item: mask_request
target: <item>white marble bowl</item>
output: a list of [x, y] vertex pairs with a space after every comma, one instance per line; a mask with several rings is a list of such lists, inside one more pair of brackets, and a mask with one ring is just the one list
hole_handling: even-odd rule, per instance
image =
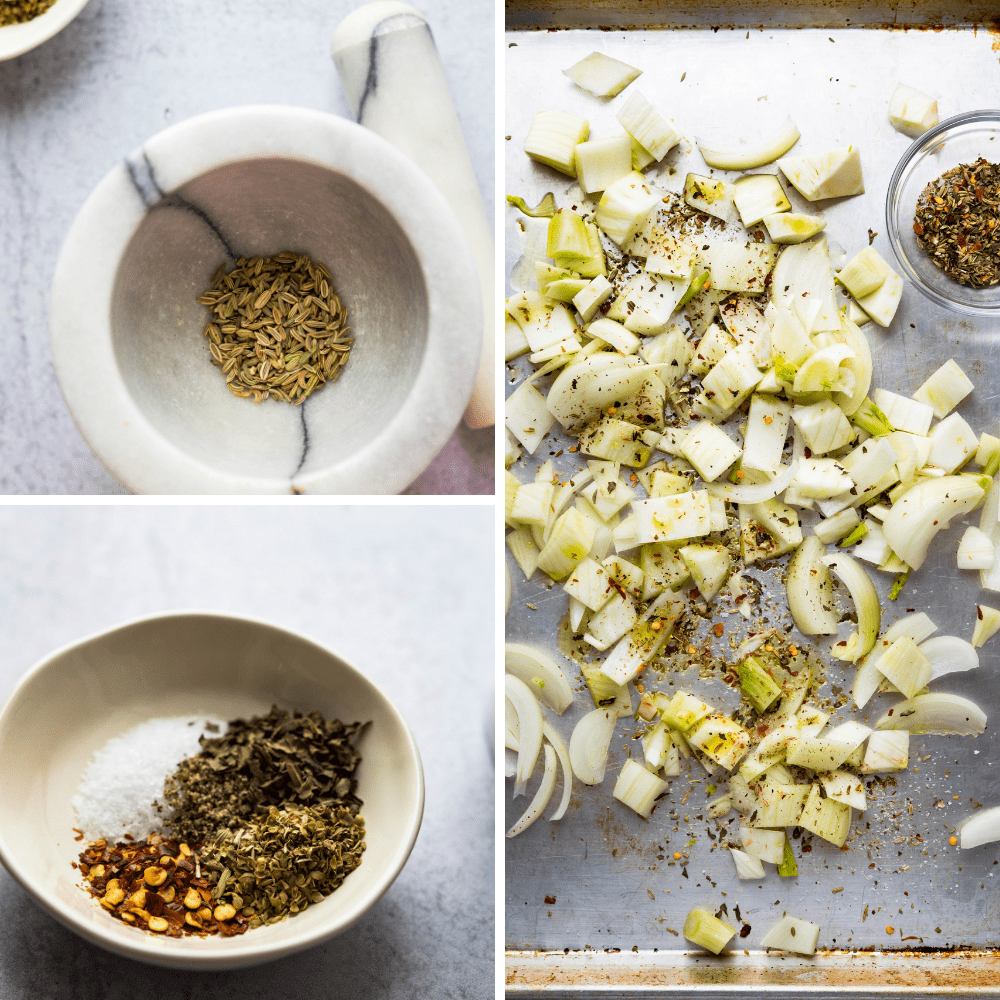
[[44, 14], [24, 23], [0, 27], [0, 62], [16, 57], [40, 45], [58, 33], [72, 21], [86, 5], [89, 0], [57, 0]]
[[[409, 856], [421, 822], [425, 794], [419, 753], [408, 725], [386, 695], [366, 677], [332, 653], [302, 637], [256, 620], [205, 613], [173, 613], [136, 621], [54, 651], [25, 675], [0, 711], [0, 859], [18, 882], [56, 919], [94, 944], [131, 958], [168, 967], [214, 970], [257, 964], [316, 945], [344, 931], [364, 915], [393, 882]], [[232, 718], [267, 713], [273, 704], [351, 722], [372, 720], [359, 745], [358, 794], [363, 801], [367, 845], [361, 865], [327, 898], [284, 922], [228, 938], [166, 938], [140, 931], [110, 917], [79, 884], [81, 876], [71, 865], [83, 845], [74, 839], [75, 816], [71, 801], [90, 757], [110, 739], [151, 718], [192, 715]]]
[[[54, 362], [61, 389], [82, 436], [107, 469], [134, 492], [159, 494], [252, 493], [388, 494], [401, 492], [425, 469], [456, 428], [471, 392], [480, 350], [482, 315], [477, 274], [465, 235], [442, 195], [420, 170], [387, 142], [350, 121], [309, 109], [252, 105], [213, 112], [187, 120], [156, 135], [109, 173], [84, 204], [64, 243], [54, 277], [51, 317]], [[209, 355], [203, 331], [209, 313], [195, 302], [220, 264], [286, 250], [304, 251], [330, 268], [356, 342], [339, 380], [321, 387], [300, 407], [272, 400], [258, 404], [230, 393]]]

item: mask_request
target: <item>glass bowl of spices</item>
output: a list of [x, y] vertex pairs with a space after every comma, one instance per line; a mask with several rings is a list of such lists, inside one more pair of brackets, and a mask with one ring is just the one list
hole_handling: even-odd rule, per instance
[[895, 169], [888, 187], [886, 213], [889, 240], [904, 274], [926, 296], [940, 305], [965, 314], [1000, 315], [1000, 110], [979, 110], [952, 117], [925, 132], [910, 146]]
[[89, 0], [0, 0], [0, 61], [16, 57], [40, 45], [58, 33], [70, 23], [86, 5]]
[[156, 134], [112, 170], [84, 203], [63, 245], [53, 280], [50, 320], [54, 367], [65, 401], [85, 441], [110, 472], [133, 492], [145, 494], [399, 494], [422, 473], [454, 433], [470, 397], [478, 365], [483, 318], [476, 266], [467, 238], [442, 193], [413, 162], [375, 133], [343, 118], [305, 108], [267, 105], [220, 109], [187, 120]]
[[0, 861], [46, 911], [82, 937], [115, 953], [163, 966], [211, 971], [257, 964], [317, 945], [350, 927], [376, 903], [404, 866], [415, 841], [423, 814], [423, 774], [417, 747], [405, 719], [373, 681], [326, 649], [295, 633], [252, 619], [209, 613], [173, 613], [137, 620], [55, 651], [26, 674], [0, 711]]

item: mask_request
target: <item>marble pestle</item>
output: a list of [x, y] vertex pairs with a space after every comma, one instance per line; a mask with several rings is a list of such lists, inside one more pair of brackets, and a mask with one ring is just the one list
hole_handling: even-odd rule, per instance
[[494, 239], [429, 24], [415, 8], [395, 0], [378, 0], [358, 8], [340, 23], [333, 41], [332, 52], [347, 99], [359, 124], [380, 135], [413, 160], [440, 189], [455, 213], [472, 247], [480, 279], [483, 307], [483, 346], [477, 378], [464, 420], [470, 428], [490, 427], [495, 423], [494, 304]]

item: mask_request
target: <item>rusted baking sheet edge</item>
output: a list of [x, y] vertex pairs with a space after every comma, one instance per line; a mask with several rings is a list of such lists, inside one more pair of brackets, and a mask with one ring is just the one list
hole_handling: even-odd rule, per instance
[[743, 994], [803, 996], [807, 990], [810, 998], [830, 996], [843, 1000], [875, 996], [882, 998], [941, 995], [956, 997], [996, 996], [1000, 990], [1000, 953], [969, 951], [927, 953], [908, 951], [876, 952], [825, 952], [809, 958], [754, 952], [725, 954], [719, 957], [675, 951], [612, 953], [591, 950], [576, 952], [506, 952], [505, 989], [508, 996], [555, 998], [589, 996], [605, 998], [651, 996], [663, 993], [698, 995], [699, 1000]]
[[655, 0], [505, 0], [506, 27], [510, 29], [551, 28], [602, 28], [616, 30], [625, 28], [680, 27], [714, 28], [721, 27], [835, 27], [858, 26], [881, 27], [970, 27], [980, 25], [994, 27], [1000, 10], [995, 3], [955, 0], [789, 0], [780, 5], [742, 0]]

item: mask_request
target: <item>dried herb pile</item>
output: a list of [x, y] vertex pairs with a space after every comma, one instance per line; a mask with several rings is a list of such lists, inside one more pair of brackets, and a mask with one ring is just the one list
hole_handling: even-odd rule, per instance
[[182, 761], [164, 783], [164, 797], [175, 813], [163, 820], [171, 838], [153, 832], [145, 842], [125, 841], [112, 845], [105, 839], [93, 842], [80, 854], [78, 866], [89, 890], [113, 916], [136, 927], [168, 936], [220, 934], [229, 936], [292, 916], [329, 895], [362, 861], [365, 831], [355, 773], [361, 758], [357, 744], [370, 723], [345, 724], [316, 712], [305, 714], [273, 708], [268, 715], [232, 721], [223, 736], [200, 736], [201, 752]]
[[234, 834], [226, 833], [205, 851], [204, 864], [218, 879], [212, 896], [217, 900], [228, 902], [248, 919], [251, 927], [278, 922], [303, 910], [311, 903], [317, 903], [341, 885], [346, 876], [361, 864], [365, 831], [363, 819], [345, 807], [316, 808], [289, 806], [282, 810], [272, 806], [266, 817], [253, 821]]
[[261, 402], [271, 397], [300, 405], [319, 385], [336, 379], [347, 362], [352, 343], [346, 323], [346, 311], [333, 287], [330, 271], [304, 254], [285, 252], [272, 257], [239, 258], [234, 269], [227, 273], [224, 263], [217, 270], [208, 289], [196, 301], [210, 308], [212, 317], [204, 329], [214, 365], [221, 368], [231, 392]]
[[270, 806], [346, 807], [355, 814], [362, 803], [356, 794], [357, 783], [354, 774], [361, 757], [356, 746], [369, 723], [346, 725], [339, 720], [326, 720], [320, 712], [291, 714], [274, 706], [268, 715], [230, 722], [229, 731], [217, 738], [201, 737], [202, 752], [181, 762], [165, 785], [165, 797], [175, 813], [165, 822], [174, 835], [210, 843], [220, 831], [238, 829], [256, 813], [266, 812]]
[[998, 207], [1000, 203], [1000, 166], [980, 158], [973, 164], [956, 166], [925, 187], [918, 200], [913, 229], [919, 245], [948, 277], [960, 283], [974, 287], [988, 287], [1000, 283], [1000, 235], [998, 231]]
[[43, 14], [54, 4], [56, 0], [0, 0], [0, 26], [5, 26], [27, 22]]

